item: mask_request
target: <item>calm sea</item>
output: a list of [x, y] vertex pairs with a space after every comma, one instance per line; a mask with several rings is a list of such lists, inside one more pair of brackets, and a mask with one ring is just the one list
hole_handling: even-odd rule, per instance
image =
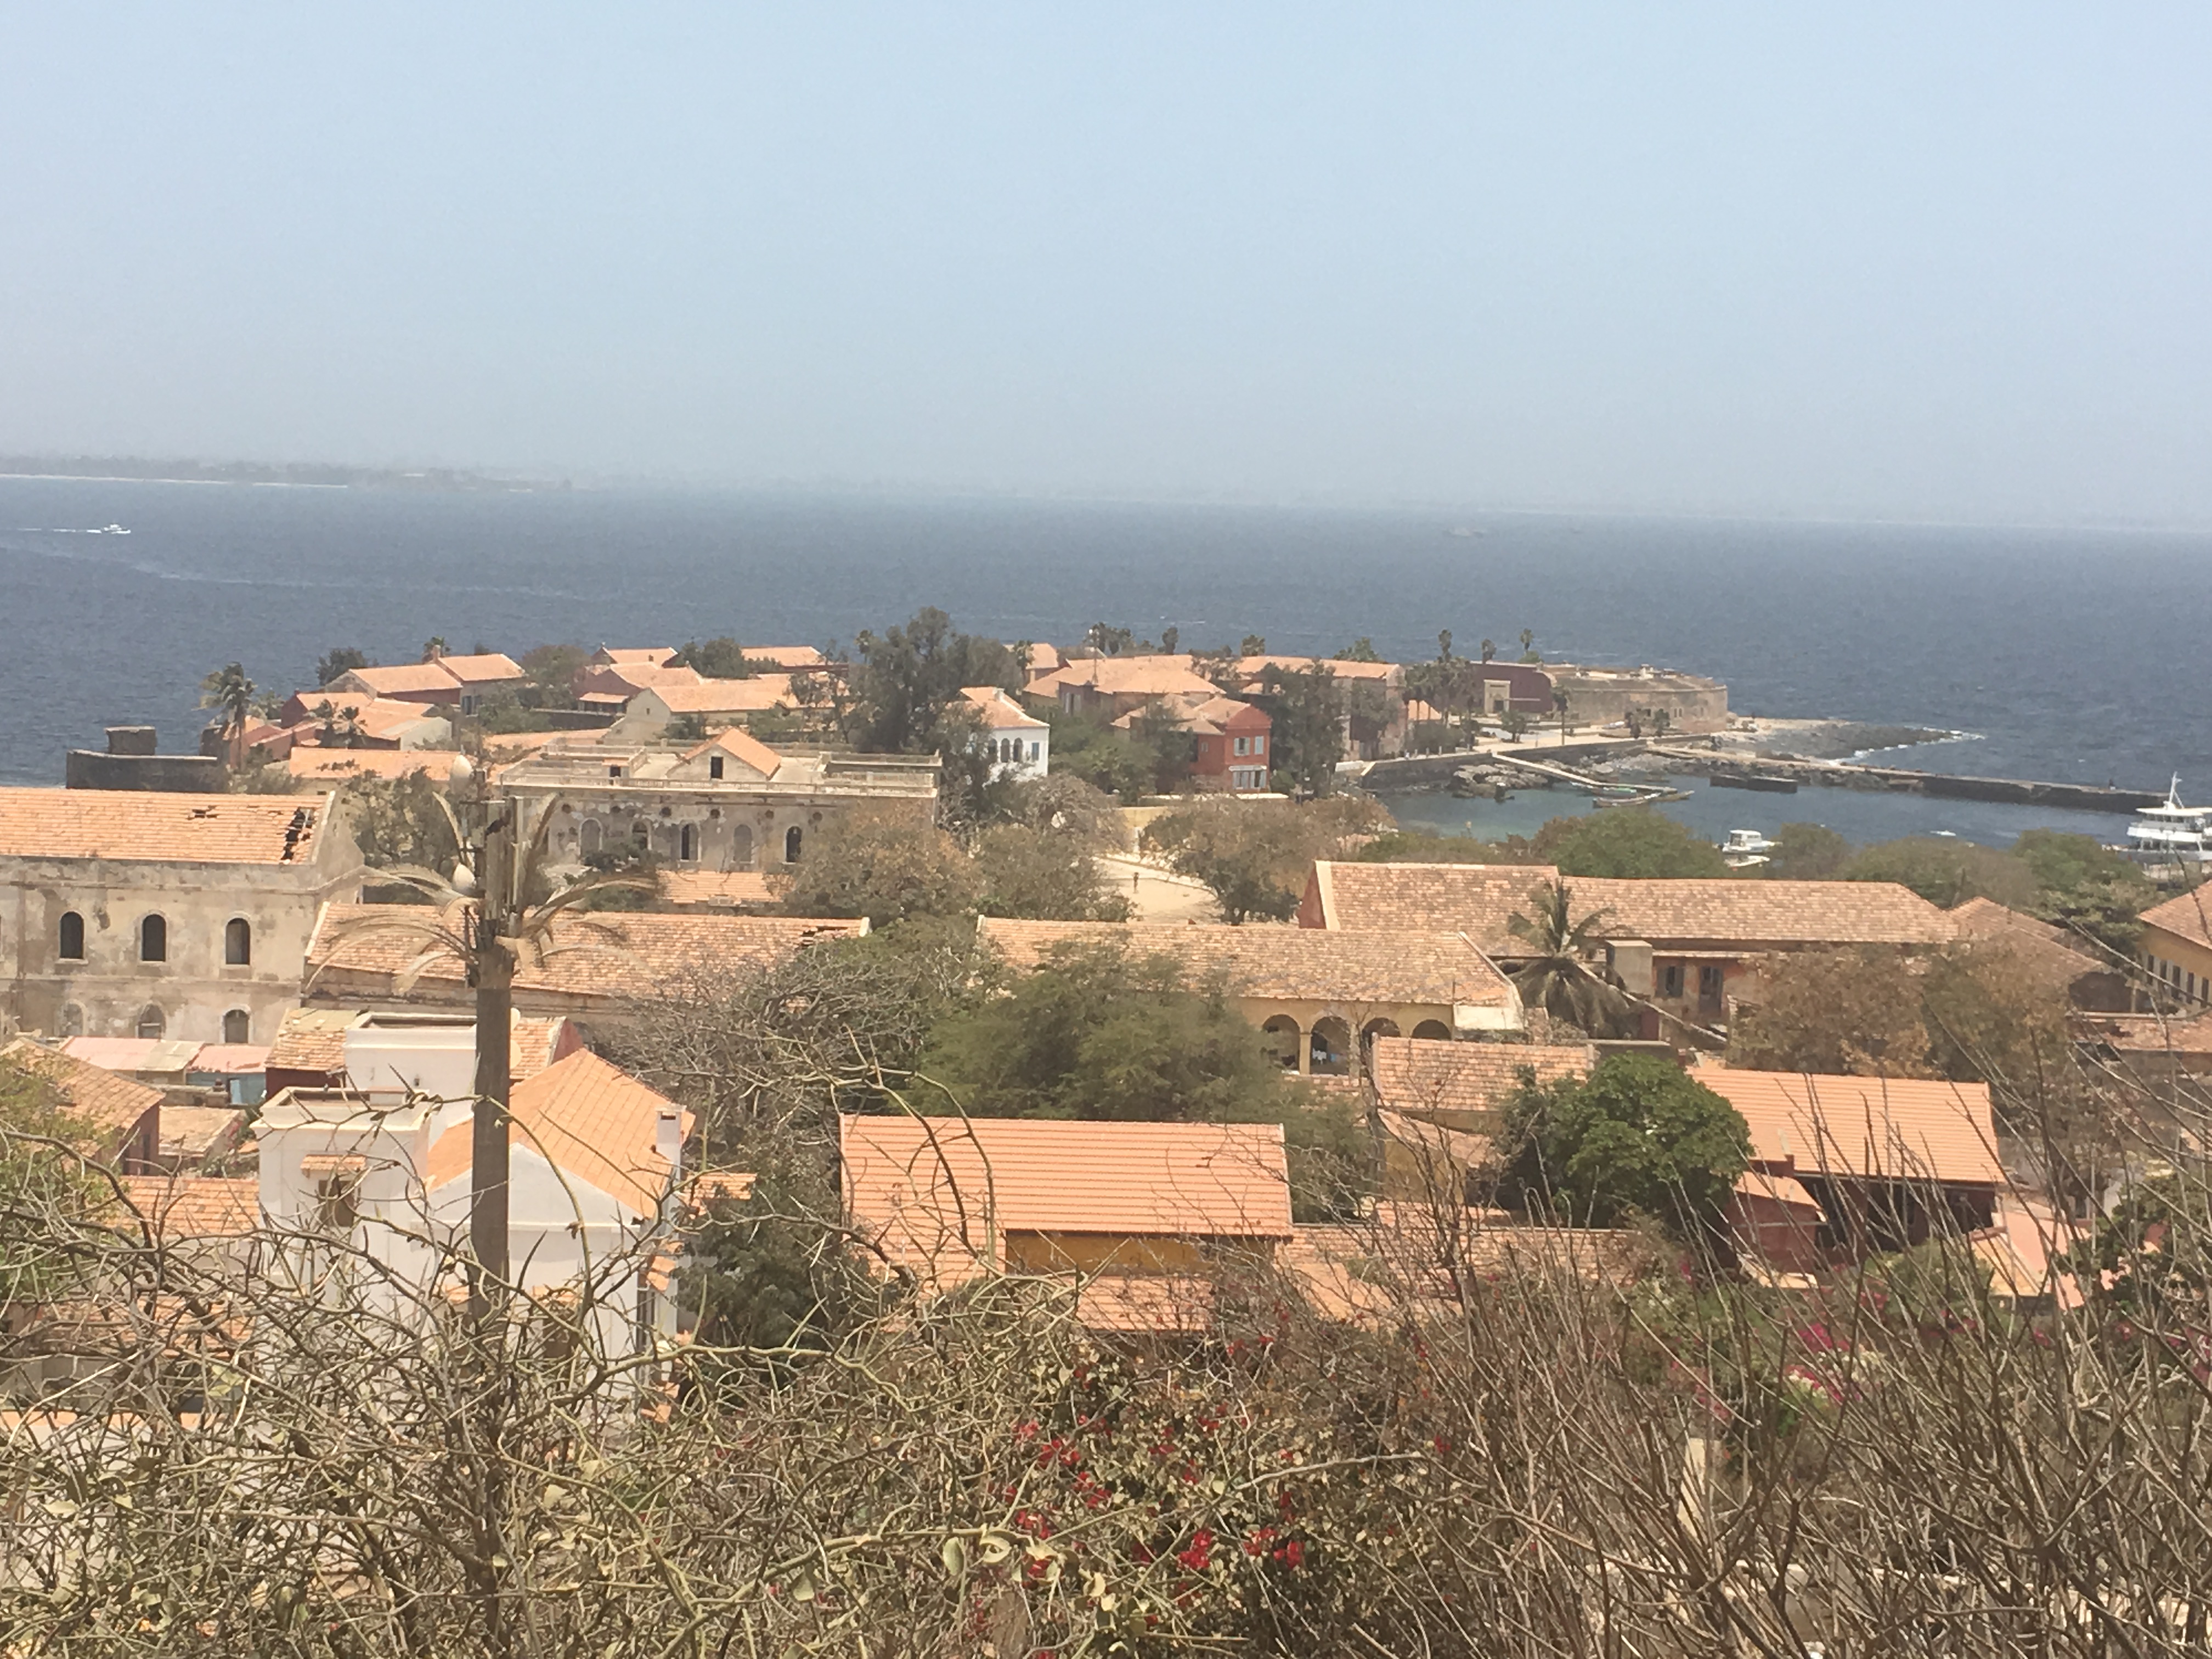
[[[751, 643], [828, 643], [936, 604], [971, 632], [1066, 641], [1098, 620], [1203, 647], [1261, 634], [1274, 650], [1328, 653], [1364, 635], [1386, 656], [1431, 657], [1442, 628], [1468, 653], [1486, 635], [1510, 651], [1526, 627], [1545, 655], [1600, 664], [1662, 663], [1724, 678], [1739, 710], [1942, 726], [1972, 737], [1895, 759], [1954, 771], [2159, 787], [2177, 770], [2191, 798], [2211, 796], [2212, 534], [830, 496], [678, 490], [453, 494], [0, 478], [0, 572], [9, 627], [0, 674], [0, 778], [56, 782], [66, 747], [98, 745], [106, 723], [154, 722], [169, 746], [191, 746], [200, 676], [233, 659], [267, 689], [307, 684], [322, 651], [348, 644], [381, 661], [413, 660], [429, 635], [519, 653], [538, 641], [659, 644], [727, 633]], [[1940, 827], [1996, 843], [2053, 814], [1814, 793], [1683, 805], [1700, 828], [1820, 817], [1859, 839]], [[1539, 793], [1476, 825], [1504, 831], [1567, 802]], [[1464, 823], [1468, 808], [1437, 796], [1407, 809], [1434, 822]], [[2078, 826], [2116, 835], [2120, 820], [2086, 814]]]

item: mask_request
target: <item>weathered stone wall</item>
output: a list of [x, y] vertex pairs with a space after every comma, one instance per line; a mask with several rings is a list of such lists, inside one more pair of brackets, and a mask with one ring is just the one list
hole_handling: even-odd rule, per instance
[[222, 759], [202, 756], [128, 754], [75, 750], [67, 752], [65, 765], [65, 786], [70, 789], [211, 793], [223, 791], [224, 769]]

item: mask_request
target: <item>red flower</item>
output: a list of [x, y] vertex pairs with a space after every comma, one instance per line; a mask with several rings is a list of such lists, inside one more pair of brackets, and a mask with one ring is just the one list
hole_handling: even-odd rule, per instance
[[1200, 1528], [1194, 1532], [1188, 1547], [1176, 1555], [1176, 1559], [1191, 1572], [1205, 1571], [1209, 1565], [1214, 1535], [1207, 1529]]
[[1302, 1541], [1291, 1539], [1273, 1553], [1273, 1559], [1288, 1570], [1296, 1571], [1303, 1567], [1304, 1560], [1304, 1550]]

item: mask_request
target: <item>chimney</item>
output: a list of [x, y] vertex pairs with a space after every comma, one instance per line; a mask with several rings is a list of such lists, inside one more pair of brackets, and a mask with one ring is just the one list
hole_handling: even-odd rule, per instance
[[150, 726], [113, 726], [105, 728], [107, 740], [107, 754], [118, 756], [151, 757], [157, 753], [157, 730]]
[[655, 1150], [667, 1165], [672, 1189], [681, 1181], [682, 1131], [680, 1114], [673, 1111], [661, 1111], [657, 1115], [655, 1129]]

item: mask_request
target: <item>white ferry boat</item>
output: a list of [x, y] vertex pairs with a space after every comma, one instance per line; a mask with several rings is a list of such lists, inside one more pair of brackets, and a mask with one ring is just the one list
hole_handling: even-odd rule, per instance
[[1719, 845], [1727, 866], [1732, 869], [1744, 869], [1766, 864], [1777, 843], [1756, 830], [1737, 829], [1729, 831], [1726, 840]]
[[2124, 850], [2133, 860], [2154, 870], [2161, 866], [2182, 872], [2193, 872], [2212, 863], [2212, 806], [2186, 806], [2179, 798], [2179, 775], [2174, 775], [2165, 803], [2142, 809], [2127, 830], [2128, 842]]

